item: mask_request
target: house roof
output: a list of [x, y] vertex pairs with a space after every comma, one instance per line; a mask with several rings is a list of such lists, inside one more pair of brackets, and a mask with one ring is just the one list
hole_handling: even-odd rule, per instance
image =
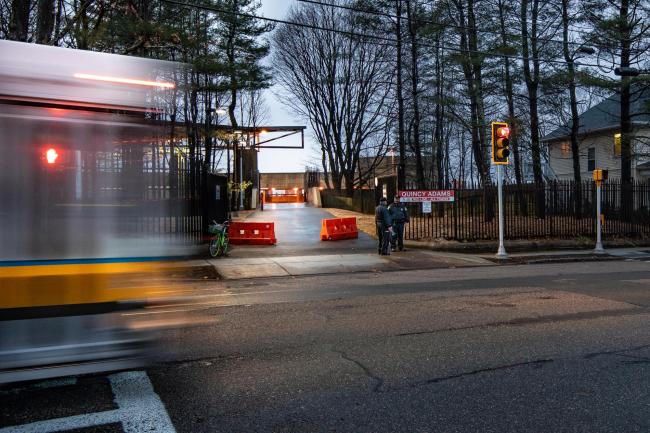
[[[601, 131], [620, 128], [620, 94], [615, 93], [598, 104], [584, 112], [579, 117], [579, 135], [585, 135]], [[650, 87], [642, 87], [632, 90], [630, 112], [633, 124], [650, 124]], [[570, 135], [570, 125], [563, 125], [541, 139], [545, 142], [556, 141], [568, 138]]]
[[646, 161], [648, 162], [641, 163], [636, 165], [636, 168], [639, 169], [650, 169], [650, 161]]

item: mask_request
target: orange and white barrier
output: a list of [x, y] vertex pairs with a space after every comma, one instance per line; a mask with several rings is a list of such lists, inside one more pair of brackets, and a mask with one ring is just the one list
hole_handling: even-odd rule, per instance
[[354, 239], [358, 238], [358, 233], [356, 217], [352, 217], [348, 218], [322, 219], [322, 226], [320, 236], [322, 241], [329, 240], [333, 240]]

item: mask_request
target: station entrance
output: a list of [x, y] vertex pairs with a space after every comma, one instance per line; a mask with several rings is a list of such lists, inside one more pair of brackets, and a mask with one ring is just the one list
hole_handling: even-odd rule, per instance
[[260, 173], [260, 184], [262, 195], [262, 202], [267, 205], [273, 204], [288, 203], [294, 204], [307, 202], [309, 188], [321, 185], [315, 185], [306, 172], [294, 172], [292, 173]]
[[[360, 231], [358, 238], [339, 241], [322, 242], [320, 233], [324, 220], [336, 218], [331, 213], [320, 207], [320, 193], [325, 187], [324, 177], [316, 169], [299, 172], [259, 173], [258, 166], [259, 151], [266, 149], [284, 149], [288, 152], [304, 149], [304, 126], [287, 127], [241, 127], [237, 128], [218, 126], [220, 144], [225, 152], [226, 163], [225, 168], [230, 198], [229, 215], [236, 224], [231, 228], [236, 231], [238, 245], [233, 245], [231, 259], [244, 259], [256, 257], [294, 257], [354, 253], [372, 253], [376, 248], [374, 238]], [[300, 141], [296, 144], [297, 140], [285, 140], [292, 135], [299, 135]], [[269, 226], [259, 223], [272, 223], [274, 232], [272, 234]]]

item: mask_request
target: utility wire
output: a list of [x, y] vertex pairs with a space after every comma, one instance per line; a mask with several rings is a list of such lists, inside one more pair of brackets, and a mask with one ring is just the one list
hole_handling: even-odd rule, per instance
[[[176, 0], [162, 0], [163, 2], [184, 7], [199, 9], [227, 15], [239, 16], [271, 22], [316, 30], [342, 34], [353, 37], [360, 38], [380, 40], [388, 43], [387, 46], [394, 47], [398, 40], [393, 38], [344, 30], [329, 28], [311, 24], [301, 23], [283, 20], [261, 16], [243, 12], [237, 12], [213, 6], [199, 5]], [[419, 46], [454, 52], [455, 53], [480, 55], [486, 57], [491, 57], [499, 59], [508, 58], [512, 60], [518, 60], [529, 61], [534, 59], [529, 57], [499, 53], [494, 53], [477, 50], [469, 50], [447, 46], [443, 46], [437, 47], [431, 44], [420, 43]], [[563, 60], [538, 58], [537, 61], [541, 63], [565, 65], [566, 61]], [[574, 62], [580, 66], [598, 67], [599, 65]]]
[[[386, 12], [374, 11], [346, 5], [342, 5], [313, 0], [296, 0], [300, 2], [329, 7], [343, 9], [360, 13], [377, 15], [393, 19], [398, 19], [397, 15], [391, 14]], [[415, 21], [442, 27], [450, 27], [462, 30], [473, 30], [478, 32], [503, 36], [500, 31], [492, 30], [485, 30], [474, 27], [465, 26], [449, 23], [442, 23], [422, 18], [416, 18], [410, 19], [401, 17], [408, 22]], [[612, 50], [612, 45], [600, 43], [567, 41], [567, 44], [582, 47], [595, 47], [607, 51]], [[535, 39], [539, 41], [560, 44], [564, 44], [564, 41], [538, 35]], [[593, 32], [583, 29], [579, 29], [573, 28], [570, 32], [586, 34], [593, 37]], [[505, 36], [512, 38], [521, 38], [520, 34], [505, 33]], [[637, 53], [642, 54], [647, 50], [632, 48], [630, 50]], [[623, 40], [630, 40], [632, 39], [626, 38]], [[598, 65], [590, 65], [596, 67]]]
[[[343, 9], [355, 12], [380, 16], [397, 20], [398, 16], [390, 13], [369, 10], [347, 5], [342, 5], [312, 0], [296, 0], [299, 2], [335, 8]], [[423, 18], [413, 18], [409, 19], [404, 17], [400, 18], [408, 22], [412, 21], [424, 23], [442, 27], [449, 27], [467, 31], [472, 30], [482, 33], [492, 34], [502, 36], [501, 31], [480, 29], [476, 27], [465, 26], [451, 23], [443, 23]], [[549, 42], [563, 44], [565, 41], [539, 36], [535, 39], [542, 42]], [[505, 33], [505, 36], [516, 38], [521, 38], [520, 34]], [[570, 41], [567, 43], [571, 45], [583, 46], [587, 44]], [[577, 33], [585, 33], [589, 34], [589, 32], [582, 30], [573, 30]], [[591, 46], [596, 46], [604, 49], [605, 45], [588, 44]]]

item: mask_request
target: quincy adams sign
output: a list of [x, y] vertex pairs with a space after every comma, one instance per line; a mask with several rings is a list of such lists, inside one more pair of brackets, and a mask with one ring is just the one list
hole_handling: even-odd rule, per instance
[[455, 190], [404, 190], [398, 192], [401, 202], [454, 202], [455, 198]]

